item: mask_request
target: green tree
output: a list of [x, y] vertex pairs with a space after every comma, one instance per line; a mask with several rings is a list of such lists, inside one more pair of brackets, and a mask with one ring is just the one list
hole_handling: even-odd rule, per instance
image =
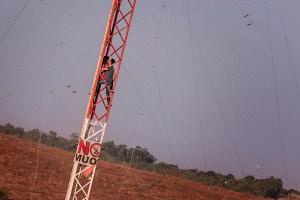
[[5, 128], [4, 132], [7, 134], [14, 134], [15, 130], [15, 129], [14, 125], [10, 124], [11, 123], [7, 123], [5, 124]]
[[27, 137], [32, 140], [35, 141], [39, 141], [40, 134], [42, 134], [40, 130], [38, 129], [33, 129], [31, 130], [26, 133], [26, 137]]
[[23, 137], [25, 133], [24, 129], [20, 127], [16, 127], [15, 130], [15, 134], [19, 137]]
[[70, 137], [70, 140], [74, 141], [78, 141], [79, 137], [79, 133], [75, 132], [74, 132], [70, 135], [69, 139]]

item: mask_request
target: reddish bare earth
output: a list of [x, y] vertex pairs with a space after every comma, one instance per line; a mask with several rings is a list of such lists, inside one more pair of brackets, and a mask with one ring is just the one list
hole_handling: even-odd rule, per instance
[[[53, 148], [43, 145], [40, 146], [39, 162], [35, 187], [34, 184], [35, 174], [37, 163], [37, 144], [29, 141], [6, 135], [0, 134], [0, 188], [6, 189], [10, 194], [10, 199], [19, 200], [38, 200], [63, 200], [66, 191], [72, 164], [73, 154], [59, 149]], [[113, 200], [180, 200], [256, 200], [262, 200], [263, 198], [255, 197], [221, 188], [209, 186], [175, 177], [162, 175], [155, 173], [133, 169], [127, 170], [127, 165], [115, 164], [99, 161], [90, 199], [95, 200]], [[124, 178], [127, 173], [127, 179]]]

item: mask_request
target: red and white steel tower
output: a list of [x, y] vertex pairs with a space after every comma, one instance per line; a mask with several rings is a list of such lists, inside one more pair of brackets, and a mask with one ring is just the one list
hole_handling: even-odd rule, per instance
[[[88, 200], [91, 190], [96, 168], [96, 162], [100, 155], [101, 146], [109, 117], [114, 95], [114, 91], [117, 84], [119, 73], [123, 58], [128, 35], [132, 20], [132, 18], [137, 0], [112, 0], [112, 4], [100, 53], [92, 87], [90, 93], [89, 99], [81, 132], [77, 148], [74, 159], [74, 162], [66, 195], [65, 200]], [[102, 63], [104, 55], [110, 58], [114, 58], [116, 62], [114, 67], [115, 71], [113, 81], [113, 86], [112, 90], [106, 82], [102, 72], [103, 67]], [[111, 99], [108, 104], [107, 98]], [[108, 90], [109, 95], [107, 95], [106, 90]]]

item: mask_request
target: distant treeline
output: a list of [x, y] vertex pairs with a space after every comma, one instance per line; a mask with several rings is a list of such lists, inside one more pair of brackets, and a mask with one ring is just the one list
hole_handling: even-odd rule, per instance
[[[235, 178], [233, 174], [224, 175], [210, 171], [204, 172], [197, 169], [181, 169], [176, 165], [163, 162], [157, 162], [157, 159], [145, 148], [138, 146], [134, 148], [130, 148], [123, 144], [117, 146], [113, 141], [103, 142], [101, 153], [101, 159], [113, 162], [124, 162], [126, 163], [131, 162], [131, 166], [137, 168], [151, 171], [155, 171], [162, 174], [172, 175], [199, 182], [210, 185], [219, 186], [236, 191], [249, 193], [249, 194], [266, 197], [278, 198], [287, 196], [292, 193], [295, 194], [300, 194], [297, 190], [287, 190], [283, 188], [283, 183], [281, 179], [273, 177], [262, 179], [257, 179], [251, 175], [240, 179]], [[54, 147], [63, 149], [69, 151], [75, 151], [79, 136], [78, 133], [72, 133], [68, 139], [60, 136], [54, 131], [50, 131], [46, 133], [38, 129], [33, 129], [26, 132], [23, 128], [17, 127], [9, 123], [0, 126], [0, 133], [8, 134], [38, 142]]]
[[6, 123], [4, 126], [0, 124], [0, 133], [4, 133], [10, 135], [14, 135], [20, 138], [23, 138], [38, 142], [54, 147], [61, 148], [65, 150], [71, 151], [75, 150], [76, 145], [77, 141], [76, 135], [79, 135], [75, 133], [71, 133], [70, 139], [67, 139], [58, 135], [55, 131], [49, 131], [49, 133], [46, 133], [38, 129], [34, 129], [27, 131], [23, 130], [25, 129], [20, 127], [16, 127], [10, 123]]

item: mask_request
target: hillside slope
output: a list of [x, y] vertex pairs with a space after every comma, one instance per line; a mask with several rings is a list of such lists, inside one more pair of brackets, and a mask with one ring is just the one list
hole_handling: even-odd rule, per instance
[[[34, 200], [39, 199], [48, 200], [60, 200], [64, 198], [71, 170], [73, 154], [59, 149], [53, 148], [43, 145], [40, 146], [39, 163], [38, 169], [36, 174], [37, 156], [37, 144], [30, 141], [23, 140], [15, 137], [0, 134], [0, 187], [9, 191], [11, 199], [18, 200]], [[264, 199], [220, 188], [209, 186], [175, 177], [165, 176], [155, 173], [133, 169], [127, 170], [127, 165], [114, 164], [103, 161], [99, 161], [97, 170], [91, 195], [91, 200], [116, 200], [120, 199], [129, 200], [137, 200], [141, 199], [152, 200], [212, 200], [261, 200]], [[35, 186], [34, 185], [35, 174], [37, 175]], [[127, 179], [124, 178], [127, 173]]]

